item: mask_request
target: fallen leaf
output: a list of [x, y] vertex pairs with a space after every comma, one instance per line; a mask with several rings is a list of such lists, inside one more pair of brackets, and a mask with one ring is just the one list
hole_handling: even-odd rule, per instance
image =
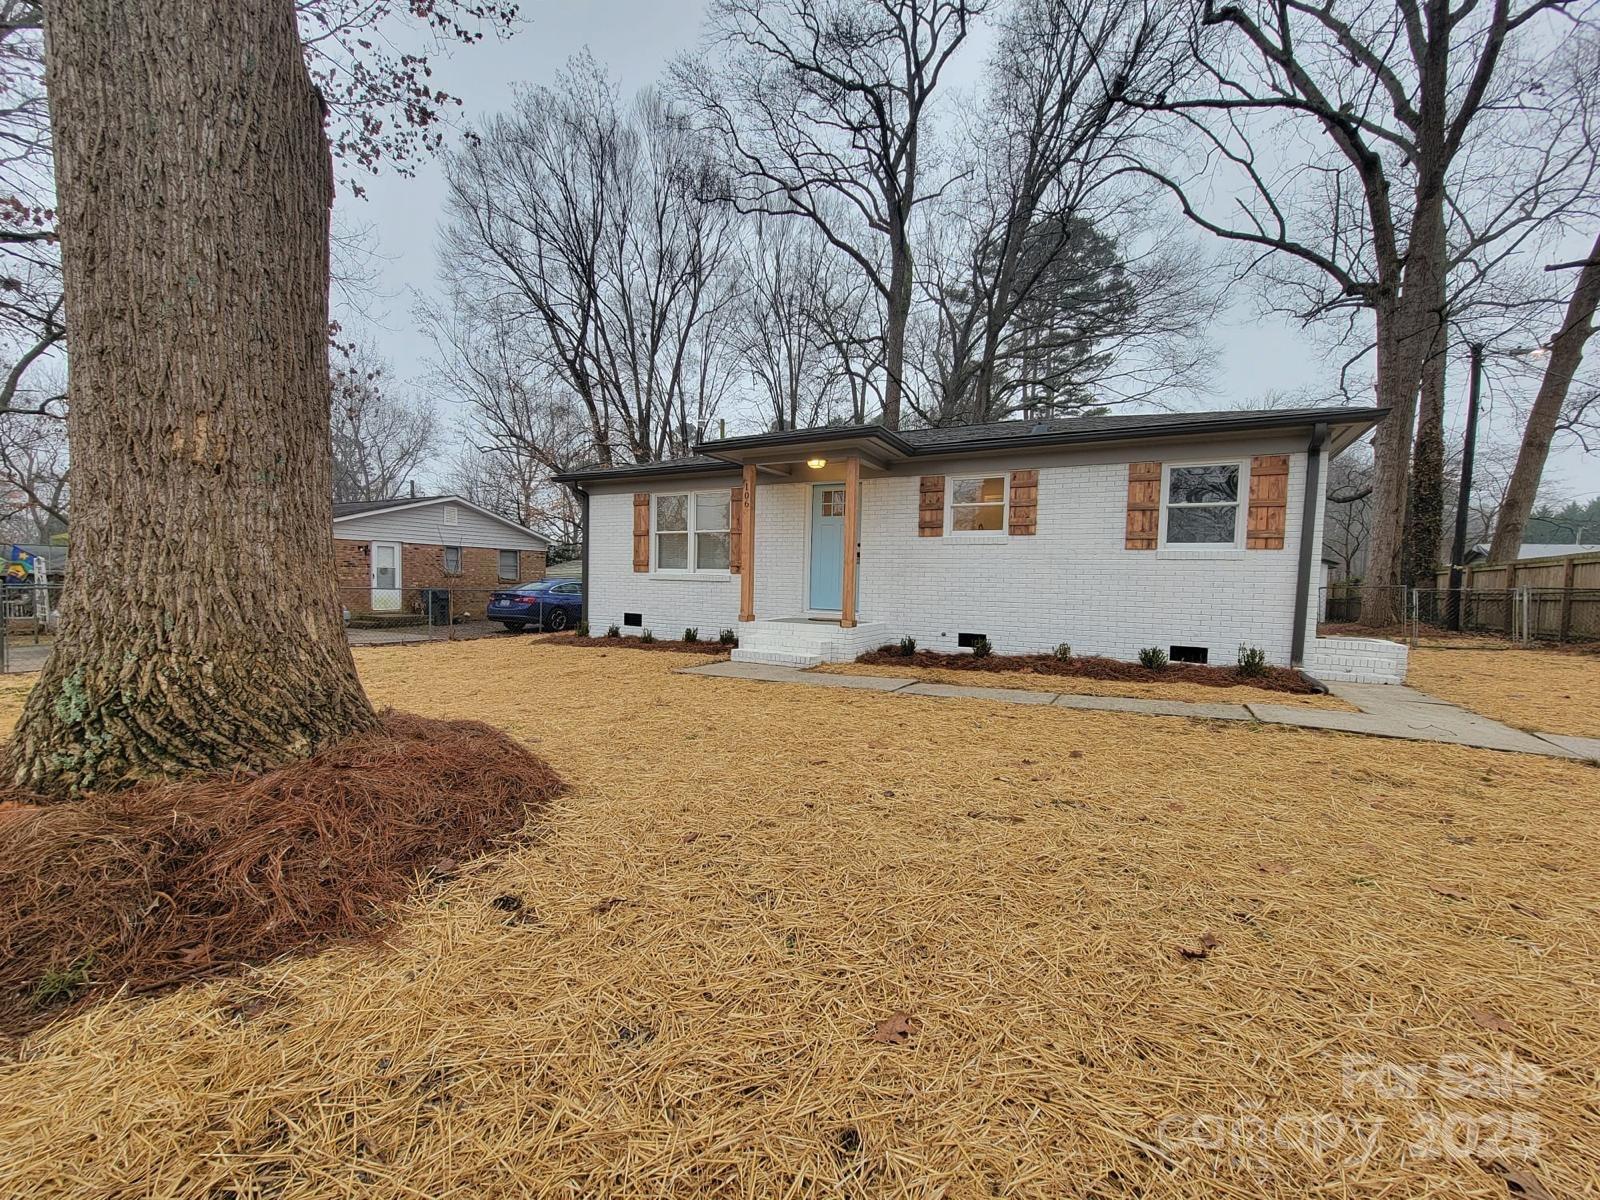
[[250, 1020], [274, 1006], [275, 1000], [270, 994], [258, 993], [238, 999], [229, 1007], [229, 1013], [233, 1018], [241, 1020]]
[[1273, 875], [1288, 875], [1292, 873], [1293, 868], [1288, 862], [1278, 859], [1273, 860], [1267, 860], [1256, 864], [1256, 869], [1262, 873]]
[[1211, 950], [1221, 945], [1220, 939], [1216, 937], [1214, 933], [1208, 931], [1202, 934], [1195, 945], [1181, 945], [1177, 947], [1178, 953], [1186, 959], [1202, 959], [1208, 957]]
[[495, 897], [491, 902], [492, 907], [500, 911], [513, 913], [520, 912], [523, 907], [523, 900], [518, 896], [510, 894], [506, 894]]
[[1526, 1200], [1555, 1200], [1553, 1194], [1549, 1192], [1537, 1178], [1527, 1171], [1512, 1167], [1500, 1162], [1487, 1163], [1487, 1169], [1501, 1177], [1506, 1185], [1508, 1195]]
[[689, 844], [695, 842], [700, 836], [700, 832], [689, 832], [684, 835], [681, 840], [685, 844]]
[[1084, 756], [1084, 752], [1080, 750], [1073, 750], [1069, 752], [1068, 757], [1072, 759], [1080, 759]]
[[1460, 891], [1450, 888], [1435, 884], [1430, 884], [1429, 889], [1435, 893], [1447, 899], [1457, 901], [1465, 901], [1469, 899], [1468, 895]]
[[591, 912], [597, 915], [606, 913], [618, 906], [627, 903], [627, 898], [621, 897], [609, 897], [598, 902], [592, 907]]
[[1491, 1010], [1481, 1008], [1468, 1011], [1468, 1016], [1473, 1022], [1481, 1027], [1494, 1032], [1509, 1033], [1516, 1033], [1516, 1027], [1508, 1020]]
[[878, 1023], [874, 1029], [873, 1040], [881, 1044], [894, 1045], [905, 1045], [921, 1031], [921, 1022], [905, 1012], [898, 1012]]

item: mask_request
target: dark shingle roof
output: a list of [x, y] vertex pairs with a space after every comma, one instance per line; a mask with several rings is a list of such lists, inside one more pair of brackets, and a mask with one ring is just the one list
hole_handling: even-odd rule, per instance
[[830, 427], [733, 437], [700, 443], [699, 454], [652, 464], [632, 464], [576, 471], [556, 476], [557, 482], [588, 482], [664, 475], [732, 471], [739, 465], [728, 457], [734, 452], [815, 442], [869, 439], [900, 459], [955, 454], [966, 451], [1020, 449], [1155, 437], [1177, 437], [1302, 427], [1316, 423], [1369, 427], [1388, 414], [1385, 408], [1347, 406], [1257, 410], [1245, 409], [1080, 416], [892, 431], [878, 425]]
[[1052, 440], [1065, 436], [1097, 441], [1096, 435], [1107, 440], [1122, 434], [1151, 431], [1181, 435], [1188, 430], [1233, 420], [1248, 426], [1251, 418], [1282, 418], [1272, 423], [1290, 424], [1299, 421], [1369, 417], [1376, 411], [1370, 408], [1344, 408], [1313, 407], [1298, 409], [1236, 410], [1118, 414], [1009, 421], [970, 425], [904, 430], [897, 435], [924, 453], [962, 449], [975, 444], [1010, 440], [1022, 445], [1033, 439]]
[[460, 499], [452, 494], [437, 495], [405, 496], [373, 501], [333, 502], [333, 516], [337, 518], [439, 500]]

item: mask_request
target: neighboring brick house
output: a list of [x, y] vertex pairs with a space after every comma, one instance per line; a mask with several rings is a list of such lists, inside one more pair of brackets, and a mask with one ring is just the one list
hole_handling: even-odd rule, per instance
[[[662, 463], [579, 471], [563, 476], [585, 505], [585, 596], [591, 625], [674, 637], [683, 627], [738, 628], [740, 659], [801, 665], [844, 658], [908, 634], [929, 650], [954, 650], [985, 636], [999, 653], [1041, 652], [1067, 642], [1075, 652], [1132, 660], [1143, 647], [1159, 646], [1175, 659], [1231, 665], [1241, 644], [1261, 647], [1272, 662], [1319, 672], [1315, 634], [1326, 462], [1383, 419], [1382, 408], [1320, 409], [1094, 416], [903, 431], [874, 426], [835, 427], [714, 440], [698, 445], [696, 456]], [[1355, 651], [1343, 644], [1325, 662], [1333, 679]], [[1390, 643], [1374, 642], [1368, 657], [1404, 659]], [[1383, 672], [1364, 659], [1358, 676], [1369, 680]]]
[[337, 577], [343, 605], [352, 612], [422, 612], [424, 589], [450, 589], [452, 618], [482, 617], [489, 593], [497, 588], [543, 579], [549, 542], [530, 530], [458, 496], [444, 495], [334, 504], [333, 528]]

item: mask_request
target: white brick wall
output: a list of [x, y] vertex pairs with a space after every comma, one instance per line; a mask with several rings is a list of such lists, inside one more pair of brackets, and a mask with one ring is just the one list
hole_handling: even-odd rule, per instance
[[1341, 637], [1337, 638], [1318, 638], [1308, 644], [1305, 671], [1323, 682], [1351, 682], [1396, 685], [1405, 684], [1408, 660], [1408, 648], [1404, 644], [1387, 640]]
[[[985, 633], [999, 653], [1041, 651], [1067, 641], [1077, 653], [1134, 659], [1143, 646], [1204, 645], [1213, 664], [1232, 665], [1240, 643], [1262, 647], [1274, 663], [1288, 664], [1306, 463], [1302, 440], [1270, 439], [1086, 449], [1079, 452], [913, 464], [901, 474], [862, 480], [859, 620], [886, 623], [896, 637], [909, 633], [928, 649], [954, 650], [959, 632]], [[1225, 461], [1275, 453], [1290, 454], [1286, 539], [1283, 550], [1133, 551], [1124, 549], [1128, 461]], [[676, 491], [729, 487], [738, 480], [731, 474], [693, 481], [672, 480], [594, 490], [591, 501], [590, 624], [598, 632], [635, 610], [658, 636], [677, 636], [686, 625], [698, 625], [703, 636], [737, 622], [739, 577], [685, 580], [633, 573], [631, 562], [632, 495], [635, 490]], [[1030, 537], [917, 537], [919, 477], [924, 474], [994, 473], [1030, 467], [1039, 469], [1038, 533]], [[792, 482], [759, 482], [756, 509], [756, 617], [790, 617], [803, 611], [809, 478]], [[1315, 627], [1315, 596], [1308, 611], [1308, 646]]]

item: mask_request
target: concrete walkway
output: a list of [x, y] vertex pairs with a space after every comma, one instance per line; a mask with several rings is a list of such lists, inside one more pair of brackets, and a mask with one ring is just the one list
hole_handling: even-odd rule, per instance
[[1528, 733], [1500, 723], [1408, 687], [1365, 684], [1331, 684], [1330, 692], [1361, 710], [1348, 712], [1269, 703], [1188, 702], [1065, 694], [1011, 688], [939, 684], [892, 677], [829, 674], [775, 665], [727, 661], [681, 669], [681, 673], [764, 682], [872, 691], [929, 697], [960, 698], [1138, 714], [1257, 722], [1456, 745], [1600, 763], [1600, 739]]

